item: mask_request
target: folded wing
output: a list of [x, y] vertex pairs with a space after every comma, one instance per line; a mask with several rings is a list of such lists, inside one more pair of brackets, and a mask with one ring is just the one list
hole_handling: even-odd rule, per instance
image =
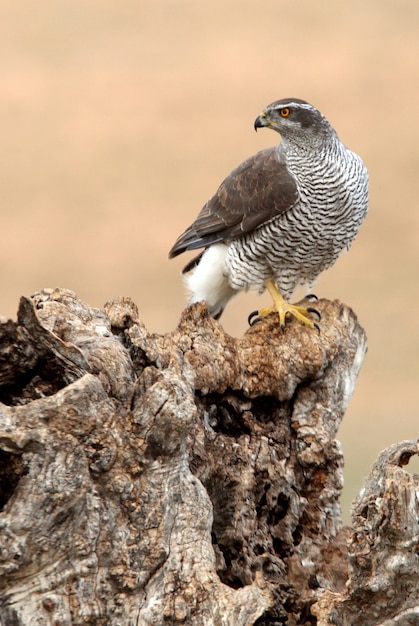
[[277, 148], [273, 147], [259, 152], [242, 163], [225, 179], [216, 192], [205, 205], [194, 222], [178, 239], [168, 254], [170, 259], [185, 251], [208, 247], [213, 244], [233, 240], [251, 232], [288, 210], [295, 204], [298, 198], [298, 192], [296, 184]]

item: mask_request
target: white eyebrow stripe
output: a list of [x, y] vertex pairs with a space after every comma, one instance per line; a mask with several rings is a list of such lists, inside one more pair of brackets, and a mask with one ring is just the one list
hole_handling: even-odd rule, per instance
[[313, 106], [307, 103], [308, 104], [299, 103], [291, 101], [291, 102], [278, 105], [278, 108], [287, 108], [291, 106], [295, 107], [296, 108], [306, 109], [313, 110]]

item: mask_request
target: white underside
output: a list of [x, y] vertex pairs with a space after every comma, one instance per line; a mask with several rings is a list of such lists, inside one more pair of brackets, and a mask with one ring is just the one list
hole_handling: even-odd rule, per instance
[[185, 285], [190, 293], [189, 302], [190, 304], [204, 300], [207, 304], [208, 309], [211, 315], [215, 316], [222, 312], [228, 302], [238, 292], [230, 286], [226, 270], [226, 259], [228, 248], [225, 244], [214, 244], [205, 251], [199, 263], [194, 270], [185, 276]]

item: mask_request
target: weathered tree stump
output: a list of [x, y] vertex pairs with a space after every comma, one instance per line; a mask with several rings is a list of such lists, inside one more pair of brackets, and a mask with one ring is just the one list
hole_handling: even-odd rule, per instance
[[17, 321], [0, 321], [0, 625], [93, 625], [130, 626], [180, 624], [234, 626], [271, 624], [404, 625], [419, 619], [418, 508], [418, 479], [402, 467], [418, 449], [417, 442], [405, 442], [382, 453], [354, 507], [354, 529], [342, 529], [339, 499], [342, 486], [342, 453], [335, 436], [353, 389], [366, 349], [366, 337], [352, 310], [337, 302], [320, 301], [321, 334], [292, 320], [282, 332], [274, 315], [251, 327], [242, 339], [231, 338], [199, 303], [185, 310], [176, 330], [165, 335], [149, 334], [139, 319], [135, 304], [124, 298], [108, 303], [103, 311], [88, 307], [71, 292], [57, 288], [21, 299]]

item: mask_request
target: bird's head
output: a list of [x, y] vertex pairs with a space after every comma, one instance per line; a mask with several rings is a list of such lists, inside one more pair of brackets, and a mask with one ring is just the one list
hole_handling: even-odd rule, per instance
[[326, 119], [314, 106], [303, 100], [295, 98], [286, 98], [274, 102], [266, 107], [256, 119], [254, 123], [255, 130], [262, 127], [272, 128], [286, 138], [327, 134], [334, 131]]

